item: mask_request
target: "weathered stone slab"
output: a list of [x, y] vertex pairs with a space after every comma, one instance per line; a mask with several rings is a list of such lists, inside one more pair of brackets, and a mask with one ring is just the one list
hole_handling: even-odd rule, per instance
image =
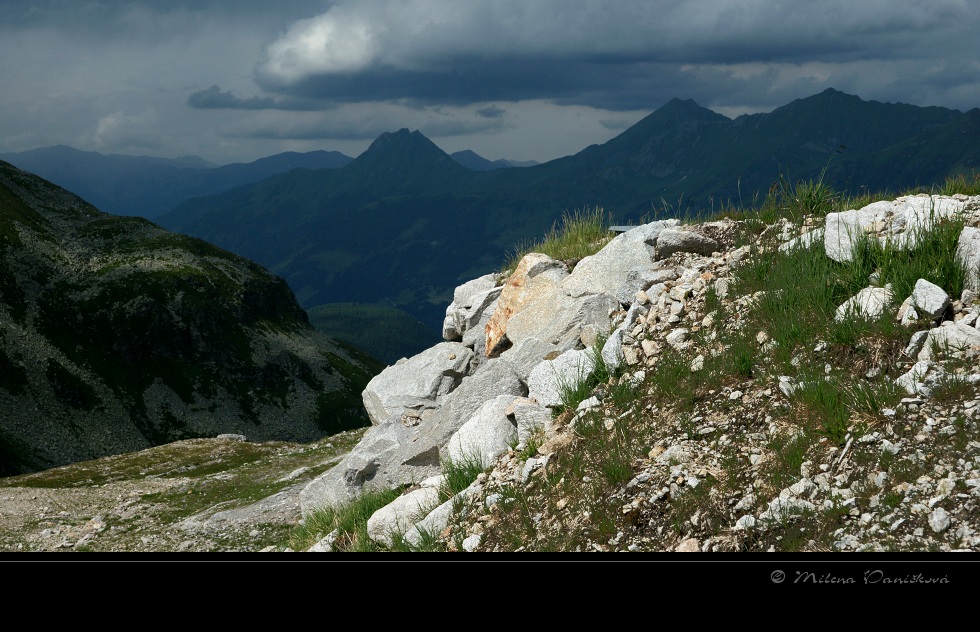
[[965, 287], [975, 293], [980, 293], [980, 229], [965, 226], [960, 235], [957, 246], [956, 255], [957, 260], [962, 264], [966, 272]]
[[651, 267], [654, 259], [654, 251], [652, 244], [656, 242], [659, 234], [669, 225], [665, 222], [657, 221], [630, 230], [617, 236], [595, 254], [582, 259], [569, 276], [561, 284], [563, 291], [571, 297], [602, 293], [615, 295], [630, 270], [643, 270]]
[[387, 368], [371, 380], [362, 394], [364, 404], [373, 424], [377, 424], [401, 409], [423, 407], [436, 402], [454, 389], [468, 372], [474, 351], [456, 342], [442, 342], [409, 359], [404, 359]]
[[513, 395], [501, 395], [487, 401], [451, 436], [446, 447], [446, 454], [449, 460], [456, 463], [465, 462], [470, 459], [478, 459], [485, 469], [493, 464], [498, 456], [508, 450], [511, 444], [517, 440], [517, 425], [508, 417], [507, 411], [517, 397]]
[[563, 390], [587, 378], [595, 366], [594, 352], [588, 349], [567, 351], [553, 360], [547, 360], [542, 362], [533, 369], [528, 381], [528, 396], [536, 400], [543, 406], [552, 407], [560, 405]]
[[719, 250], [719, 245], [717, 241], [711, 238], [692, 231], [672, 229], [662, 230], [657, 237], [656, 248], [656, 256], [658, 260], [666, 258], [678, 252], [706, 255], [710, 255], [714, 252]]
[[392, 502], [376, 511], [367, 521], [367, 534], [374, 541], [385, 546], [392, 546], [395, 535], [402, 536], [413, 526], [440, 504], [438, 486], [428, 482], [421, 487], [400, 496]]

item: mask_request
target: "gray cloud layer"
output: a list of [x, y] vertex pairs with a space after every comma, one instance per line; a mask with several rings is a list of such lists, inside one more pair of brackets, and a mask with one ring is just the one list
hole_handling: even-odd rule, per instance
[[966, 109], [980, 106], [980, 0], [889, 0], [789, 2], [770, 0], [280, 0], [4, 0], [0, 20], [0, 152], [60, 143], [97, 151], [167, 155], [198, 154], [216, 162], [252, 159], [278, 151], [329, 148], [357, 154], [378, 134], [403, 127], [418, 128], [448, 150], [471, 148], [492, 157], [547, 160], [605, 140], [673, 97], [688, 98], [728, 116], [763, 111], [832, 87], [869, 99]]
[[[615, 2], [588, 0], [472, 0], [341, 0], [314, 18], [298, 21], [267, 47], [254, 75], [263, 90], [280, 94], [345, 101], [410, 98], [429, 103], [468, 103], [545, 98], [612, 109], [649, 108], [663, 98], [663, 87], [670, 86], [676, 96], [710, 95], [720, 101], [744, 84], [754, 89], [773, 81], [766, 71], [749, 77], [738, 77], [745, 65], [764, 64], [778, 68], [781, 75], [809, 79], [800, 66], [819, 60], [826, 74], [851, 82], [849, 67], [863, 75], [874, 63], [893, 78], [926, 77], [929, 90], [939, 90], [948, 99], [973, 71], [974, 92], [980, 47], [974, 34], [980, 15], [976, 1], [930, 0], [897, 3], [891, 0], [805, 2], [698, 0]], [[698, 66], [720, 70], [708, 78]], [[938, 43], [956, 42], [955, 54]]]

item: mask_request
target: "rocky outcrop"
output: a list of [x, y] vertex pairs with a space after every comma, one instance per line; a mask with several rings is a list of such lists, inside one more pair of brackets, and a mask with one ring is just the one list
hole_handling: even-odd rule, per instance
[[[440, 401], [417, 416], [404, 414], [372, 429], [350, 457], [306, 489], [303, 512], [352, 497], [367, 485], [405, 486], [439, 472], [444, 463], [477, 456], [492, 470], [459, 496], [470, 518], [451, 546], [482, 551], [502, 484], [526, 487], [547, 473], [550, 456], [574, 439], [568, 430], [587, 415], [603, 415], [604, 429], [614, 434], [624, 413], [613, 412], [606, 383], [556, 423], [551, 412], [561, 406], [565, 387], [583, 382], [600, 358], [621, 383], [643, 385], [646, 374], [683, 354], [683, 371], [709, 371], [713, 358], [729, 344], [725, 337], [744, 330], [747, 315], [764, 300], [779, 300], [765, 290], [748, 295], [736, 295], [735, 271], [754, 255], [748, 246], [733, 248], [734, 221], [687, 226], [657, 222], [624, 233], [571, 270], [541, 254], [526, 256], [493, 303], [461, 298], [474, 295], [462, 285], [460, 305], [479, 303], [494, 314], [484, 327], [489, 361], [471, 363], [468, 375]], [[802, 464], [797, 478], [771, 493], [751, 485], [777, 430], [766, 410], [788, 407], [816, 384], [814, 376], [768, 376], [765, 366], [742, 368], [753, 376], [742, 384], [724, 386], [690, 404], [695, 412], [673, 416], [670, 402], [645, 402], [641, 416], [667, 424], [687, 424], [634, 462], [634, 478], [611, 493], [632, 525], [653, 524], [670, 509], [665, 499], [682, 499], [707, 477], [717, 478], [721, 450], [734, 450], [751, 468], [746, 490], [733, 492], [723, 516], [698, 524], [696, 515], [684, 529], [732, 533], [774, 528], [805, 515], [848, 504], [863, 487], [848, 484], [841, 467], [851, 447], [834, 448], [831, 462]], [[867, 280], [868, 286], [837, 308], [837, 322], [894, 317], [909, 326], [903, 373], [893, 382], [908, 395], [899, 407], [882, 413], [889, 419], [916, 409], [943, 385], [980, 383], [980, 373], [947, 364], [980, 357], [980, 305], [970, 288], [955, 300], [928, 280], [920, 279], [907, 297], [895, 296], [891, 286], [877, 284], [877, 272]], [[980, 225], [980, 198], [912, 196], [826, 217], [823, 225], [811, 218], [800, 228], [784, 220], [762, 231], [776, 236], [783, 252], [820, 245], [829, 258], [844, 262], [853, 253], [854, 233], [910, 247], [942, 217], [960, 217], [970, 226]], [[420, 534], [451, 529], [446, 501], [427, 516], [398, 528], [418, 542]], [[880, 446], [883, 452], [906, 449], [907, 441], [924, 442], [932, 419], [914, 439], [902, 439], [896, 429], [846, 438]], [[701, 540], [689, 537], [669, 545], [671, 550], [727, 550], [732, 538], [726, 535]], [[544, 511], [534, 517], [542, 529], [562, 530], [564, 498], [550, 517]], [[776, 343], [765, 330], [752, 332], [747, 341], [764, 354], [774, 352]], [[595, 545], [598, 551], [627, 546], [622, 533]], [[839, 549], [848, 550], [860, 547], [841, 530]], [[648, 550], [649, 536], [637, 537], [628, 550]], [[827, 358], [819, 376], [832, 376], [839, 369]], [[544, 442], [532, 457], [519, 451], [533, 441]], [[959, 528], [975, 549], [980, 542], [962, 522]], [[880, 491], [885, 481], [877, 471], [865, 475]], [[725, 304], [725, 317], [707, 308], [711, 300]], [[812, 340], [813, 354], [823, 353], [828, 343]], [[929, 516], [941, 531], [953, 523]], [[970, 477], [970, 464], [950, 466]], [[964, 262], [973, 260], [965, 249], [956, 255]], [[447, 335], [459, 336], [459, 329], [446, 327]], [[881, 369], [871, 368], [866, 375], [878, 377]], [[964, 410], [976, 411], [976, 402], [966, 403]], [[942, 432], [954, 433], [953, 424], [945, 424]]]
[[369, 359], [316, 333], [284, 281], [253, 263], [195, 239], [170, 233], [142, 219], [107, 216], [72, 194], [5, 163], [0, 163], [0, 474], [10, 474], [141, 449], [181, 439], [237, 434], [252, 440], [311, 440], [368, 423], [359, 398], [374, 369]]

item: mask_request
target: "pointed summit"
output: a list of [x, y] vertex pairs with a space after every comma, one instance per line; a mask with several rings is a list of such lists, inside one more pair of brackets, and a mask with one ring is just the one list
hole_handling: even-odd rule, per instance
[[344, 169], [345, 178], [360, 180], [366, 178], [373, 180], [377, 186], [392, 193], [419, 190], [425, 186], [439, 186], [458, 178], [462, 178], [471, 172], [459, 164], [417, 130], [413, 131], [403, 128], [395, 132], [382, 133], [366, 150]]
[[393, 160], [432, 163], [444, 161], [452, 162], [451, 158], [418, 130], [410, 131], [405, 127], [395, 132], [385, 132], [375, 139], [366, 151], [357, 158], [354, 162], [388, 162]]

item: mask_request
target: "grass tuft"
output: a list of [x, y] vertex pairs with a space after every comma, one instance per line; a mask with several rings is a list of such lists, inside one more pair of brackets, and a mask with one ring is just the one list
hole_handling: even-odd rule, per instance
[[524, 256], [532, 252], [542, 253], [554, 259], [564, 261], [571, 267], [581, 259], [596, 253], [612, 239], [613, 235], [608, 231], [607, 216], [603, 208], [596, 207], [563, 214], [560, 223], [556, 222], [541, 241], [522, 241], [516, 247], [514, 252], [507, 260], [501, 273], [505, 274], [509, 271], [513, 271]]

